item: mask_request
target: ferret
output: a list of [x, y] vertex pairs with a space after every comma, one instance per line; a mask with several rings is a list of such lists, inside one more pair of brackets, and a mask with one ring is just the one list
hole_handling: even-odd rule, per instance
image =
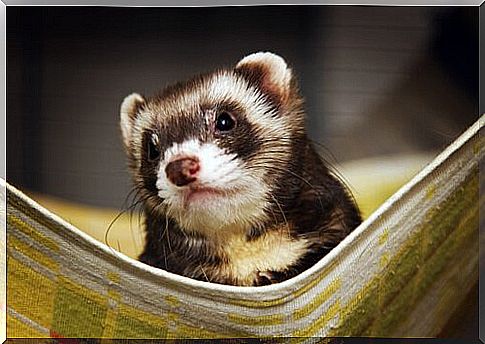
[[217, 70], [168, 87], [150, 98], [135, 93], [126, 97], [121, 105], [120, 124], [123, 141], [134, 183], [144, 210], [146, 243], [138, 260], [152, 266], [195, 279], [217, 283], [244, 286], [257, 286], [281, 282], [298, 274], [315, 264], [361, 223], [361, 215], [349, 191], [330, 170], [316, 151], [305, 130], [303, 103], [294, 74], [282, 57], [268, 52], [258, 52], [245, 57], [232, 68]]

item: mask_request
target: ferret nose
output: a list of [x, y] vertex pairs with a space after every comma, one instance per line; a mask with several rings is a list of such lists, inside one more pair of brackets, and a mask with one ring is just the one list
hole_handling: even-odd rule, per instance
[[197, 179], [196, 175], [200, 169], [199, 161], [193, 158], [186, 157], [172, 161], [166, 166], [165, 170], [167, 177], [171, 182], [177, 186], [185, 186], [191, 183]]

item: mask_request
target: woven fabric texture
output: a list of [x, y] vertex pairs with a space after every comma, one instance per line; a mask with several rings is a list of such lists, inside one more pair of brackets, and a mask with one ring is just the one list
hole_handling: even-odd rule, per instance
[[485, 153], [480, 133], [484, 120], [483, 116], [420, 173], [396, 193], [336, 248], [313, 267], [295, 278], [275, 285], [260, 287], [234, 287], [193, 280], [144, 265], [111, 249], [90, 237], [40, 206], [12, 186], [7, 185], [7, 337], [197, 338], [286, 336], [297, 341], [316, 336], [432, 336], [437, 334], [453, 311], [478, 279], [478, 237], [479, 187], [479, 163]]

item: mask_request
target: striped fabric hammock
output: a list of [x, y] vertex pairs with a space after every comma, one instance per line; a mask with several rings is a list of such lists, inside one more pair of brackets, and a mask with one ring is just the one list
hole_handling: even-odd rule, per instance
[[7, 337], [191, 338], [248, 337], [293, 337], [297, 340], [318, 336], [436, 336], [478, 279], [479, 218], [479, 165], [484, 153], [480, 131], [485, 120], [483, 116], [416, 176], [389, 199], [329, 254], [309, 270], [283, 283], [260, 287], [235, 287], [193, 280], [145, 265], [109, 248], [48, 211], [6, 183], [7, 207]]

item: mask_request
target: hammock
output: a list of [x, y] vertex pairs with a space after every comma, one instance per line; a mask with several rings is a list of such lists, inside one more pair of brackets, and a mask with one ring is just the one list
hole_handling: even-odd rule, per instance
[[478, 279], [479, 163], [484, 153], [483, 143], [479, 134], [485, 120], [483, 116], [416, 176], [389, 199], [340, 244], [312, 268], [286, 282], [262, 287], [235, 287], [194, 280], [145, 265], [109, 248], [43, 208], [7, 183], [7, 330], [7, 337], [185, 338], [256, 337], [293, 337], [297, 340], [317, 336], [436, 336]]

